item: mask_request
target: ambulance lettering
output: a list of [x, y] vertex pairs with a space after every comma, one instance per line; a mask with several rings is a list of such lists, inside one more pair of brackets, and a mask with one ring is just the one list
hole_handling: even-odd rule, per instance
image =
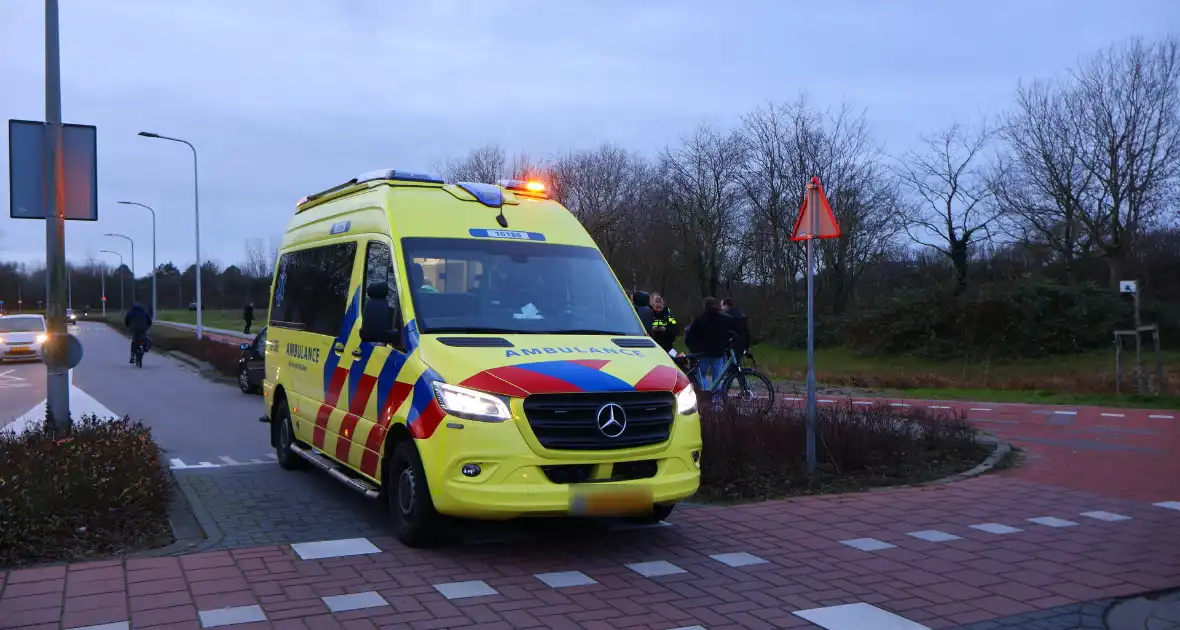
[[313, 363], [319, 363], [320, 359], [320, 349], [318, 348], [292, 343], [286, 343], [286, 353], [288, 357], [304, 361], [309, 361]]

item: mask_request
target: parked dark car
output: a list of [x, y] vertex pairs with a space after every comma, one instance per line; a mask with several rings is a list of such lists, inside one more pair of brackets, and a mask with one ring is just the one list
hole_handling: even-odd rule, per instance
[[267, 329], [265, 325], [257, 334], [252, 342], [241, 344], [240, 349], [238, 382], [242, 393], [255, 394], [261, 393], [262, 384], [265, 374], [265, 349]]

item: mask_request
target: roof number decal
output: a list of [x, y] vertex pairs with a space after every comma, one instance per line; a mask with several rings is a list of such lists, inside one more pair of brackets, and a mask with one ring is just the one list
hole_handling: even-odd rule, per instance
[[468, 231], [472, 237], [538, 241], [545, 241], [546, 239], [544, 235], [540, 233], [510, 230], [488, 229], [478, 229], [473, 228]]
[[333, 224], [330, 231], [330, 235], [335, 235], [348, 232], [351, 227], [351, 221], [344, 221]]

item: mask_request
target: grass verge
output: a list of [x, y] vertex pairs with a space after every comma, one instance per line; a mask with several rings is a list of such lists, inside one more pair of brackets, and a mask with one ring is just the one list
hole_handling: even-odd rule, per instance
[[101, 419], [89, 415], [77, 421], [71, 433], [64, 438], [51, 436], [39, 425], [16, 437], [12, 432], [0, 432], [0, 461], [5, 462], [0, 472], [0, 566], [16, 566], [41, 562], [100, 557], [170, 544], [172, 539], [167, 512], [171, 491], [168, 473], [158, 462], [159, 450], [147, 427], [126, 419]]
[[881, 406], [840, 405], [820, 408], [817, 424], [817, 470], [813, 476], [806, 473], [806, 429], [804, 411], [785, 406], [763, 416], [733, 406], [702, 414], [703, 453], [700, 499], [710, 502], [729, 502], [773, 499], [794, 495], [854, 491], [877, 487], [929, 482], [969, 470], [986, 458], [990, 447], [976, 442], [976, 431], [970, 427], [963, 414], [937, 414], [921, 409], [900, 409]]
[[[243, 331], [245, 322], [242, 318], [242, 309], [226, 310], [213, 310], [207, 309], [203, 311], [202, 322], [203, 326], [234, 331]], [[185, 310], [161, 310], [157, 319], [171, 322], [195, 325], [196, 321], [196, 312]], [[269, 319], [264, 308], [256, 310], [256, 318], [253, 323], [251, 330], [256, 333]]]

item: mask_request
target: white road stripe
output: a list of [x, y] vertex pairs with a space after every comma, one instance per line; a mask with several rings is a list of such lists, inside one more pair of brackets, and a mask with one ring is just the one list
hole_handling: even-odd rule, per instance
[[901, 403], [890, 403], [890, 406], [899, 407], [907, 407], [911, 406], [909, 404]]
[[935, 405], [930, 405], [929, 408], [934, 409], [951, 409], [951, 407], [949, 406]]
[[928, 626], [923, 625], [867, 603], [855, 603], [797, 611], [791, 613], [827, 630], [931, 630]]
[[868, 401], [855, 401], [851, 404], [858, 405], [872, 405], [875, 403]]
[[992, 411], [992, 409], [990, 408], [970, 408], [970, 411]]
[[1125, 417], [1125, 414], [1117, 413], [1101, 413], [1101, 416], [1106, 417]]
[[1077, 415], [1077, 411], [1054, 410], [1053, 413], [1059, 415]]
[[836, 401], [829, 399], [821, 399], [817, 401], [820, 403], [833, 403]]
[[1170, 415], [1149, 415], [1149, 418], [1154, 419], [1174, 419], [1174, 416]]

